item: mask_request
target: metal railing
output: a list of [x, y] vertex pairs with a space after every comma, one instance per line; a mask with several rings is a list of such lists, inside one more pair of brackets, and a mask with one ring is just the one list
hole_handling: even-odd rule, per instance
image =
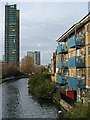
[[64, 94], [60, 92], [61, 99], [62, 99], [69, 104], [72, 105], [75, 103], [75, 100], [72, 99]]

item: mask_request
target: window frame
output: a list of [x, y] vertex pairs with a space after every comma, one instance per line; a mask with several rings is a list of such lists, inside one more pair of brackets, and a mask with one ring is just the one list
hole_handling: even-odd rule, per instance
[[80, 78], [80, 69], [77, 69], [77, 78]]
[[86, 33], [89, 33], [89, 22], [86, 27]]
[[90, 81], [90, 67], [88, 70], [88, 78]]
[[90, 56], [90, 50], [89, 52], [90, 46], [88, 46], [88, 56]]
[[71, 77], [73, 77], [73, 69], [71, 69]]

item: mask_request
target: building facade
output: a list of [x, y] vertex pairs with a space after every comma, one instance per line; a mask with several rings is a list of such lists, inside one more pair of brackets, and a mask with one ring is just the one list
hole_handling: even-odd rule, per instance
[[18, 65], [19, 65], [19, 51], [20, 53], [19, 46], [19, 10], [17, 10], [17, 8], [16, 4], [12, 5], [7, 5], [9, 4], [5, 5], [5, 44], [4, 42], [5, 46], [5, 52], [4, 50], [5, 58], [5, 63], [12, 63]]
[[59, 85], [60, 86], [65, 85], [66, 87], [66, 94], [67, 96], [67, 91], [71, 91], [71, 95], [75, 90], [75, 94], [74, 99], [78, 100], [76, 101], [81, 101], [81, 100], [85, 93], [89, 91], [90, 87], [90, 13], [88, 13], [84, 18], [77, 23], [75, 24], [67, 31], [57, 40], [58, 45], [57, 49], [56, 60], [56, 69], [58, 68], [57, 82]]
[[35, 52], [31, 51], [28, 51], [27, 54], [27, 56], [33, 57], [32, 58], [34, 61], [35, 66], [36, 65], [40, 65], [40, 51], [33, 51]]
[[36, 65], [40, 65], [40, 51], [34, 51], [34, 64]]
[[33, 57], [32, 58], [34, 61], [34, 52], [32, 51], [27, 51], [27, 56]]

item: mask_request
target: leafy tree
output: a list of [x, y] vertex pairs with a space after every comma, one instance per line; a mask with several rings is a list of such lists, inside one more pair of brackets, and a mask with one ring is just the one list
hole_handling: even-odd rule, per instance
[[28, 74], [33, 72], [34, 70], [34, 63], [33, 59], [29, 56], [26, 56], [22, 59], [21, 64], [21, 71], [26, 74], [27, 72]]

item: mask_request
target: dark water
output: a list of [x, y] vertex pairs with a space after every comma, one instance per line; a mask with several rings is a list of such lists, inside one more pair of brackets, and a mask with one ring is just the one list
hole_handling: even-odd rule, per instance
[[[30, 93], [29, 95], [28, 88], [28, 79], [24, 78], [26, 79], [21, 79], [16, 81], [4, 83], [2, 85], [2, 117], [5, 118], [58, 118], [58, 110], [60, 110], [60, 108], [57, 108], [55, 104], [50, 101], [37, 101]], [[1, 89], [1, 84], [0, 87]]]

